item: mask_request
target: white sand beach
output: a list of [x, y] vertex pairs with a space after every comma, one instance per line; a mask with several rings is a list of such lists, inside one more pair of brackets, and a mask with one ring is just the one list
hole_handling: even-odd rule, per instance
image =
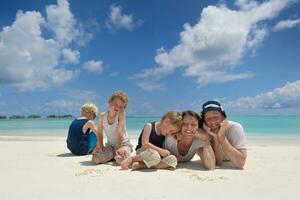
[[[244, 170], [233, 169], [229, 164], [212, 171], [208, 171], [203, 168], [198, 156], [194, 157], [193, 161], [188, 163], [180, 163], [176, 170], [158, 170], [126, 171], [112, 163], [100, 165], [93, 165], [90, 161], [92, 155], [82, 156], [74, 156], [67, 150], [64, 137], [49, 137], [33, 136], [29, 137], [15, 136], [0, 136], [1, 155], [0, 160], [0, 192], [2, 200], [68, 199], [76, 200], [83, 199], [163, 199], [247, 199], [298, 200], [300, 195], [300, 143], [299, 138], [293, 139], [276, 139], [272, 142], [269, 138], [248, 139], [248, 157]], [[137, 140], [135, 138], [132, 143], [136, 144]]]

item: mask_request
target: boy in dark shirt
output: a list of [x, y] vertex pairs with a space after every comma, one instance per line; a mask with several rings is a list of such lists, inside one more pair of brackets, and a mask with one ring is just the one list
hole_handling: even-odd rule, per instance
[[85, 103], [81, 108], [81, 115], [78, 119], [74, 119], [69, 128], [67, 140], [67, 147], [73, 154], [80, 155], [86, 155], [92, 152], [94, 148], [97, 143], [97, 137], [96, 135], [97, 131], [97, 127], [94, 123], [93, 121], [96, 117], [97, 109], [96, 105], [92, 103]]

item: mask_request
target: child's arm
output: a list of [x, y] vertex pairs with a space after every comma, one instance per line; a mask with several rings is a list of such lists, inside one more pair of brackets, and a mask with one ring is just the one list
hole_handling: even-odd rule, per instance
[[170, 152], [168, 150], [164, 149], [161, 148], [156, 146], [149, 142], [151, 130], [152, 129], [152, 125], [149, 123], [147, 123], [144, 128], [142, 138], [142, 147], [147, 148], [153, 149], [154, 150], [158, 152], [161, 156], [165, 156], [170, 155]]
[[103, 143], [103, 116], [104, 118], [103, 114], [100, 114], [99, 119], [99, 121], [97, 131], [97, 141], [96, 150], [102, 150], [104, 146]]
[[120, 149], [118, 148], [122, 147], [123, 141], [124, 140], [123, 136], [123, 132], [125, 128], [125, 112], [123, 111], [122, 110], [119, 114], [119, 119], [118, 119], [119, 121], [117, 129], [116, 145], [116, 149]]
[[90, 129], [95, 133], [97, 133], [97, 127], [92, 120], [89, 120], [82, 128], [83, 133], [86, 134], [87, 134], [87, 130]]

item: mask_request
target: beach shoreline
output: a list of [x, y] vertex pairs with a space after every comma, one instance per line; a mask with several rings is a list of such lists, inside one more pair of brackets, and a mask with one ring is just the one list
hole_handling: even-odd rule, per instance
[[[66, 147], [65, 137], [49, 136], [0, 136], [0, 146], [2, 154], [0, 172], [1, 199], [7, 200], [22, 199], [55, 199], [70, 198], [74, 200], [86, 198], [129, 199], [173, 199], [196, 198], [214, 199], [218, 198], [227, 199], [251, 199], [297, 199], [300, 194], [299, 190], [300, 184], [300, 176], [298, 172], [300, 167], [300, 144], [294, 140], [287, 141], [280, 143], [280, 139], [273, 143], [267, 138], [258, 141], [248, 138], [248, 156], [244, 171], [235, 169], [228, 163], [212, 171], [207, 171], [202, 165], [197, 154], [191, 162], [180, 163], [176, 170], [156, 170], [150, 169], [138, 171], [123, 170], [112, 162], [100, 165], [91, 164], [91, 155], [81, 156], [73, 156]], [[132, 143], [136, 146], [137, 138], [131, 138]]]
[[[300, 136], [296, 135], [271, 135], [267, 134], [265, 135], [250, 135], [246, 136], [247, 145], [264, 145], [262, 144], [271, 145], [300, 145]], [[67, 133], [57, 135], [53, 135], [49, 134], [50, 132], [48, 132], [48, 134], [44, 133], [46, 134], [31, 135], [30, 133], [19, 135], [21, 134], [1, 133], [0, 137], [0, 141], [53, 141], [59, 141], [63, 140], [65, 141], [67, 137]], [[134, 141], [138, 139], [139, 135], [135, 134], [130, 134], [129, 138]], [[105, 141], [105, 136], [104, 139]]]

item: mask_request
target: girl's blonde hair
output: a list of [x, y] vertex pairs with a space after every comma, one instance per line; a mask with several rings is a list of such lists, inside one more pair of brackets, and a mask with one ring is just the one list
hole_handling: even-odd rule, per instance
[[96, 105], [94, 103], [88, 102], [84, 104], [83, 104], [80, 109], [81, 115], [83, 115], [85, 113], [89, 114], [90, 113], [95, 113], [93, 114], [97, 115], [98, 110]]
[[117, 91], [113, 92], [111, 96], [109, 98], [108, 102], [111, 103], [115, 98], [119, 98], [120, 100], [124, 102], [124, 108], [126, 108], [128, 103], [128, 96], [125, 92], [121, 91]]
[[176, 127], [181, 127], [182, 123], [182, 117], [180, 112], [172, 111], [170, 111], [166, 113], [162, 116], [161, 121], [167, 118], [170, 120], [170, 124]]

